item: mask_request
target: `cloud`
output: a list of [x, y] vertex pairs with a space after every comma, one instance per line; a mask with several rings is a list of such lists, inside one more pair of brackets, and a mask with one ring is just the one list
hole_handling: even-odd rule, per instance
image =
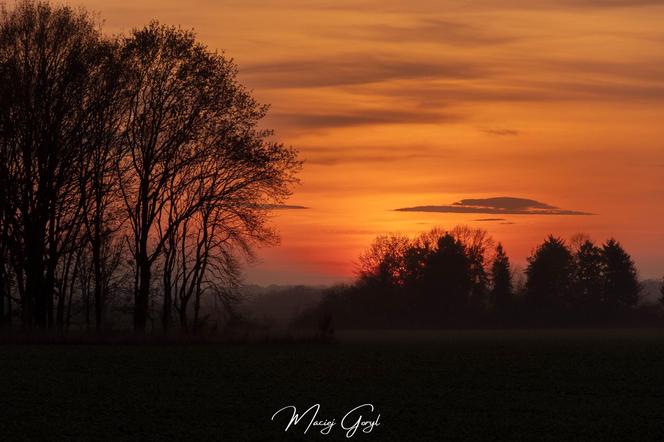
[[562, 209], [552, 205], [529, 199], [510, 197], [493, 197], [495, 198], [475, 199], [466, 199], [456, 202], [451, 205], [441, 205], [419, 206], [395, 209], [396, 211], [411, 212], [457, 213], [494, 214], [527, 215], [593, 215], [592, 213], [579, 211]]
[[347, 155], [339, 157], [340, 156], [320, 156], [312, 158], [305, 158], [305, 163], [327, 166], [340, 164], [359, 163], [368, 163], [372, 164], [379, 163], [386, 163], [407, 161], [422, 158], [420, 155], [412, 154], [374, 155], [369, 154], [365, 155]]
[[613, 7], [631, 7], [654, 6], [661, 6], [661, 0], [556, 0], [549, 2], [554, 4], [565, 5], [580, 7], [602, 8]]
[[[411, 0], [407, 2], [400, 0], [365, 0], [361, 2], [354, 0], [292, 0], [288, 3], [281, 0], [227, 0], [227, 3], [235, 3], [243, 5], [252, 4], [263, 7], [268, 5], [280, 8], [292, 8], [298, 10], [304, 8], [314, 10], [337, 10], [360, 11], [372, 11], [379, 10], [389, 12], [423, 12], [432, 13], [441, 11], [441, 0]], [[513, 0], [475, 0], [471, 2], [448, 2], [445, 9], [456, 10], [470, 9], [474, 12], [488, 10], [502, 10], [509, 9], [524, 10], [557, 9], [570, 7], [581, 8], [593, 8], [602, 9], [607, 8], [661, 6], [661, 0], [541, 0], [535, 1]]]
[[[640, 8], [662, 6], [661, 0], [539, 0], [535, 1], [513, 0], [475, 0], [471, 2], [445, 2], [445, 10], [460, 11], [470, 11], [474, 13], [490, 11], [521, 10], [525, 11], [534, 10], [567, 10], [568, 8], [587, 9]], [[303, 8], [314, 10], [328, 10], [362, 12], [372, 12], [378, 10], [388, 13], [423, 13], [430, 14], [441, 13], [441, 0], [411, 0], [407, 1], [399, 0], [365, 0], [361, 2], [354, 0], [329, 0], [325, 1], [295, 0], [286, 3], [282, 0], [234, 0], [241, 4], [254, 3], [263, 7], [270, 5], [280, 8], [289, 7], [299, 11]]]
[[[422, 81], [402, 81], [397, 84], [383, 83], [372, 87], [371, 92], [376, 95], [406, 100], [428, 106], [445, 105], [449, 107], [462, 103], [503, 102], [507, 103], [583, 101], [660, 102], [664, 97], [664, 82], [642, 79], [649, 74], [643, 73], [641, 77], [625, 72], [624, 76], [618, 76], [617, 71], [610, 79], [604, 78], [602, 73], [590, 71], [580, 66], [574, 67], [570, 65], [551, 69], [559, 75], [557, 80], [518, 80], [506, 78], [494, 82], [488, 77], [473, 81], [453, 82], [432, 80]], [[506, 72], [513, 72], [516, 76], [516, 68], [537, 70], [539, 66], [546, 67], [546, 63], [526, 63], [516, 60], [511, 64], [504, 65]], [[594, 80], [572, 80], [574, 76], [590, 78]], [[652, 63], [661, 62], [653, 58]], [[638, 70], [636, 63], [633, 69]], [[359, 91], [366, 94], [366, 90]], [[497, 64], [494, 69], [499, 69]]]
[[[625, 101], [660, 101], [664, 96], [664, 84], [655, 82], [644, 82], [635, 85], [634, 79], [626, 77], [613, 80], [602, 80], [597, 73], [595, 81], [530, 82], [533, 92], [532, 97], [537, 99], [537, 89], [541, 93], [540, 100], [550, 99], [567, 100], [603, 100], [614, 101], [618, 100]], [[573, 74], [593, 76], [595, 74], [580, 70], [576, 71], [572, 69], [563, 73], [567, 75]], [[559, 90], [558, 95], [548, 93]]]
[[280, 125], [294, 126], [300, 128], [331, 128], [355, 126], [391, 124], [433, 124], [454, 123], [462, 121], [466, 118], [459, 114], [451, 114], [433, 110], [394, 111], [385, 109], [350, 109], [346, 113], [275, 113], [271, 115], [270, 119]]
[[479, 130], [484, 133], [489, 135], [502, 136], [516, 136], [520, 134], [520, 132], [516, 130], [510, 129], [496, 129], [484, 128], [480, 128]]
[[385, 24], [369, 25], [354, 28], [346, 26], [341, 29], [337, 28], [327, 31], [323, 31], [323, 35], [335, 38], [358, 40], [371, 40], [387, 42], [400, 42], [435, 43], [459, 46], [481, 46], [496, 45], [513, 42], [519, 40], [517, 37], [488, 30], [486, 26], [482, 26], [437, 18], [425, 18], [410, 26], [398, 26]]
[[483, 218], [479, 219], [476, 219], [472, 221], [481, 222], [493, 222], [502, 221], [506, 221], [506, 219], [502, 218]]
[[611, 77], [619, 79], [625, 79], [661, 82], [664, 72], [663, 61], [661, 55], [653, 54], [652, 58], [646, 61], [625, 61], [603, 60], [591, 60], [575, 58], [556, 58], [540, 60], [535, 60], [536, 67], [551, 70], [559, 70], [571, 72], [580, 72], [587, 76], [598, 78]]
[[523, 209], [521, 210], [530, 209], [556, 209], [556, 207], [530, 199], [517, 198], [511, 197], [492, 197], [494, 198], [476, 199], [464, 199], [452, 205], [459, 206], [492, 207], [497, 209], [516, 210]]
[[313, 165], [332, 166], [342, 164], [365, 164], [388, 163], [415, 161], [426, 161], [457, 158], [460, 152], [458, 148], [452, 148], [436, 146], [415, 144], [404, 144], [397, 147], [385, 145], [303, 146], [299, 147], [300, 156], [304, 159], [306, 165]]
[[263, 204], [259, 205], [259, 209], [260, 208], [268, 210], [297, 210], [310, 209], [309, 207], [298, 205], [275, 204]]
[[484, 76], [486, 68], [474, 63], [464, 62], [459, 60], [437, 61], [398, 57], [394, 55], [343, 54], [339, 55], [296, 60], [287, 59], [255, 64], [243, 67], [240, 72], [254, 87], [273, 88], [309, 88], [356, 85], [382, 82], [392, 80], [434, 78], [441, 79], [466, 79]]

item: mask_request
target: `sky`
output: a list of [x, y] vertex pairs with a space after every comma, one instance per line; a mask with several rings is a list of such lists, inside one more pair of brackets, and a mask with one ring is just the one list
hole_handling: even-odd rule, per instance
[[506, 250], [514, 264], [523, 268], [532, 249], [550, 233], [566, 238], [582, 232], [599, 242], [615, 236], [633, 256], [644, 278], [664, 276], [664, 25], [662, 0], [484, 0], [462, 1], [424, 0], [267, 0], [113, 1], [89, 0], [72, 3], [99, 13], [107, 33], [125, 33], [154, 19], [196, 31], [202, 42], [234, 59], [239, 69], [239, 78], [259, 101], [272, 105], [265, 124], [275, 130], [275, 139], [298, 149], [305, 163], [287, 208], [273, 212], [272, 222], [282, 238], [279, 246], [258, 250], [258, 260], [247, 271], [247, 282], [259, 284], [331, 284], [352, 279], [358, 254], [379, 234], [397, 232], [413, 236], [436, 226], [447, 228], [462, 224], [486, 229]]

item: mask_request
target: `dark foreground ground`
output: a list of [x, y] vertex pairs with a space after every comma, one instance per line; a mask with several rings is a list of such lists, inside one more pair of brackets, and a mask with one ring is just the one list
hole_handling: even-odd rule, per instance
[[[256, 440], [343, 440], [344, 432], [338, 427], [345, 413], [359, 404], [372, 403], [380, 414], [379, 425], [369, 435], [358, 432], [349, 440], [413, 441], [482, 440], [638, 440], [664, 440], [664, 332], [663, 331], [581, 331], [382, 333], [344, 333], [332, 344], [95, 345], [0, 345], [0, 440], [208, 440], [231, 441]], [[321, 407], [318, 417], [337, 420], [329, 436], [320, 436], [314, 427], [304, 436], [305, 420], [285, 434], [286, 414], [271, 422], [272, 413], [287, 405], [296, 405], [300, 412], [317, 402]]]

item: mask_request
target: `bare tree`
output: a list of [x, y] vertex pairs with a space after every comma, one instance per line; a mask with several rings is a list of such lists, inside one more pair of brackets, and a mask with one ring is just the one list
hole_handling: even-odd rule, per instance
[[[298, 164], [294, 151], [267, 140], [271, 132], [257, 129], [257, 125], [267, 109], [258, 104], [236, 80], [236, 69], [232, 62], [196, 42], [192, 33], [153, 23], [147, 27], [136, 31], [124, 41], [123, 56], [128, 75], [129, 108], [126, 116], [123, 140], [128, 154], [119, 161], [118, 176], [129, 223], [128, 243], [134, 260], [135, 284], [134, 326], [137, 331], [144, 331], [147, 320], [149, 297], [155, 263], [164, 256], [171, 260], [165, 267], [170, 274], [173, 256], [174, 236], [179, 236], [180, 244], [187, 244], [190, 228], [203, 229], [197, 216], [203, 208], [212, 204], [225, 208], [223, 221], [241, 220], [242, 230], [234, 230], [228, 223], [225, 228], [231, 238], [262, 240], [267, 238], [264, 222], [264, 202], [279, 202], [288, 195]], [[195, 284], [200, 286], [205, 259], [202, 255], [196, 258]], [[167, 322], [171, 313], [165, 312], [162, 319]]]
[[406, 256], [409, 249], [412, 245], [408, 237], [398, 234], [390, 234], [388, 235], [381, 235], [376, 238], [369, 248], [360, 255], [358, 264], [357, 273], [360, 280], [377, 282], [384, 284], [397, 286], [402, 285], [405, 281], [405, 273], [407, 269], [406, 262]]
[[[12, 10], [1, 9], [0, 28], [0, 322], [15, 302], [20, 304], [23, 324], [67, 328], [79, 309], [87, 327], [103, 328], [107, 301], [125, 274], [132, 275], [134, 329], [144, 331], [149, 318], [151, 294], [156, 301], [162, 295], [162, 325], [169, 329], [175, 307], [183, 328], [189, 328], [188, 314], [193, 313], [194, 330], [203, 322], [201, 308], [206, 294], [214, 295], [230, 310], [242, 260], [251, 257], [253, 247], [277, 238], [267, 226], [266, 210], [288, 197], [299, 165], [295, 151], [270, 140], [272, 133], [258, 126], [267, 111], [237, 82], [235, 65], [221, 54], [211, 52], [189, 32], [153, 23], [123, 39], [104, 38], [86, 12], [39, 1], [23, 0]], [[132, 259], [120, 260], [126, 249]]]
[[450, 233], [459, 241], [463, 244], [470, 263], [470, 271], [472, 282], [472, 286], [470, 294], [470, 300], [473, 305], [478, 308], [483, 308], [487, 307], [488, 283], [488, 269], [486, 268], [489, 260], [486, 259], [488, 251], [493, 251], [494, 245], [494, 240], [486, 230], [460, 225], [452, 229]]
[[0, 23], [0, 139], [4, 157], [8, 160], [7, 183], [4, 199], [8, 201], [3, 217], [4, 229], [15, 241], [9, 240], [16, 263], [17, 280], [21, 281], [21, 306], [23, 323], [44, 327], [53, 323], [53, 305], [58, 265], [64, 248], [69, 240], [76, 236], [82, 210], [77, 190], [76, 173], [90, 123], [86, 98], [91, 79], [90, 66], [95, 57], [99, 35], [92, 21], [86, 13], [62, 6], [54, 7], [46, 3], [25, 0], [9, 11], [3, 8]]
[[121, 209], [121, 199], [116, 167], [117, 161], [125, 155], [120, 140], [122, 119], [128, 102], [120, 54], [119, 42], [106, 40], [100, 43], [97, 57], [98, 63], [90, 74], [93, 79], [89, 97], [92, 104], [89, 108], [92, 121], [90, 132], [81, 160], [79, 182], [83, 209], [83, 235], [86, 246], [90, 248], [92, 269], [96, 330], [101, 329], [110, 280], [118, 264], [122, 248], [122, 242], [116, 239], [116, 232], [123, 226], [124, 214]]

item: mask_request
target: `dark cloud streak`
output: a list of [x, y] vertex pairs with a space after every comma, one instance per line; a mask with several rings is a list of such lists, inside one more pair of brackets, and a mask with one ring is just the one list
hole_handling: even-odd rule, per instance
[[459, 60], [439, 61], [405, 59], [394, 56], [380, 56], [365, 54], [346, 54], [334, 57], [316, 58], [301, 60], [277, 60], [272, 62], [244, 66], [241, 73], [253, 86], [275, 88], [308, 88], [359, 85], [395, 80], [432, 78], [443, 79], [466, 79], [486, 76], [486, 69], [476, 63], [464, 62]]
[[493, 129], [483, 128], [479, 130], [484, 133], [489, 135], [502, 136], [516, 136], [520, 134], [520, 132], [516, 130], [510, 129]]
[[375, 109], [359, 110], [355, 109], [344, 113], [315, 114], [295, 113], [275, 113], [269, 118], [278, 124], [293, 126], [300, 128], [331, 128], [357, 126], [389, 124], [443, 124], [456, 123], [464, 120], [465, 116], [454, 114], [448, 114], [443, 112], [422, 110], [418, 111], [393, 111], [381, 109]]
[[476, 199], [465, 199], [450, 205], [438, 205], [407, 207], [395, 209], [396, 211], [409, 212], [452, 213], [497, 214], [522, 215], [593, 215], [592, 213], [572, 210], [561, 209], [557, 207], [537, 201], [529, 199], [510, 197], [494, 197], [496, 198]]
[[491, 222], [506, 221], [506, 219], [502, 218], [483, 218], [479, 219], [475, 219], [472, 221], [479, 222]]
[[262, 209], [269, 210], [301, 210], [310, 209], [309, 207], [298, 205], [276, 204], [264, 204], [260, 205], [261, 210]]

